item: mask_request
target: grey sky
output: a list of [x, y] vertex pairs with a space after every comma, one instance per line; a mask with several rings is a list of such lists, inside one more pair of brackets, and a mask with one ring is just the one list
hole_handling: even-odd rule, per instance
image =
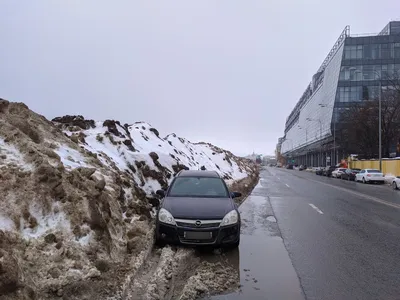
[[193, 141], [208, 141], [241, 154], [252, 152], [273, 153], [278, 137], [282, 136], [286, 118], [344, 27], [350, 24], [352, 33], [378, 33], [390, 19], [399, 18], [400, 0], [382, 0], [371, 5], [366, 0], [308, 1], [229, 0], [175, 1], [101, 1], [97, 0], [33, 1], [2, 0], [0, 4], [0, 97], [13, 101], [25, 102], [30, 108], [50, 118], [66, 114], [79, 114], [98, 120], [113, 118], [124, 122], [147, 121], [160, 130], [163, 135], [174, 132]]

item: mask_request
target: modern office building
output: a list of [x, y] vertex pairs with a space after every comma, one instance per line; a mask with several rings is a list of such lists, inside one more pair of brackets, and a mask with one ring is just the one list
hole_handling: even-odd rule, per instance
[[308, 166], [321, 166], [337, 164], [346, 154], [336, 141], [336, 134], [340, 125], [338, 121], [341, 113], [348, 107], [361, 101], [378, 99], [380, 83], [383, 91], [388, 87], [387, 77], [396, 72], [400, 72], [400, 21], [394, 21], [388, 23], [380, 33], [372, 35], [350, 35], [350, 27], [346, 26], [324, 61], [313, 77], [300, 99], [286, 120], [284, 136], [280, 146], [281, 154], [299, 164], [304, 164]]

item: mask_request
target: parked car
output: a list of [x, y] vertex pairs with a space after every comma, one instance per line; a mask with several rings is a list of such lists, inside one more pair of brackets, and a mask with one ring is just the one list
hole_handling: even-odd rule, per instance
[[337, 168], [333, 171], [332, 172], [332, 177], [335, 178], [341, 178], [341, 174], [345, 172], [348, 169], [344, 168]]
[[323, 170], [323, 174], [321, 175], [325, 176], [330, 177], [332, 176], [332, 172], [337, 168], [334, 166], [328, 166]]
[[325, 169], [321, 167], [317, 167], [315, 171], [315, 174], [318, 175], [323, 175], [323, 170]]
[[396, 190], [400, 188], [400, 176], [398, 176], [394, 178], [392, 182], [392, 186], [394, 190]]
[[300, 165], [299, 170], [300, 171], [306, 170], [307, 168], [308, 167], [304, 165]]
[[293, 165], [289, 164], [286, 166], [286, 169], [293, 169]]
[[357, 174], [356, 175], [356, 181], [361, 181], [364, 183], [370, 183], [374, 182], [379, 183], [384, 183], [385, 180], [384, 175], [380, 170], [374, 169], [363, 169]]
[[346, 169], [346, 171], [341, 174], [341, 179], [351, 181], [355, 181], [356, 174], [357, 174], [362, 170], [360, 169], [354, 168], [356, 169]]
[[178, 173], [167, 190], [158, 190], [157, 193], [162, 199], [158, 207], [156, 218], [156, 227], [155, 236], [156, 244], [161, 245], [168, 243], [172, 244], [205, 245], [232, 248], [238, 247], [240, 240], [240, 236], [241, 218], [233, 198], [242, 196], [237, 192], [230, 193], [226, 184], [216, 171], [183, 170]]

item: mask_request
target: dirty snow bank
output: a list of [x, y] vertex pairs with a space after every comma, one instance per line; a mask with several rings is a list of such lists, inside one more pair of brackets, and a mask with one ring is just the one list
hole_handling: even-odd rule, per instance
[[[229, 152], [208, 144], [193, 144], [173, 134], [161, 139], [157, 130], [143, 122], [122, 126], [116, 121], [95, 122], [76, 115], [57, 118], [50, 122], [21, 103], [11, 103], [0, 98], [0, 283], [0, 299], [60, 299], [106, 299], [116, 295], [133, 280], [150, 254], [152, 246], [152, 211], [155, 190], [168, 185], [174, 175], [181, 169], [215, 169], [230, 182], [245, 178], [254, 172], [254, 165], [243, 159], [236, 157]], [[164, 269], [158, 276], [163, 277], [168, 272]], [[168, 255], [162, 261], [169, 262]]]

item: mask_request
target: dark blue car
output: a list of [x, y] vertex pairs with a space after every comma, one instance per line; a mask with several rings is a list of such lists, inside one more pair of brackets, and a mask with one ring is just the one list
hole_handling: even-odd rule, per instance
[[158, 190], [157, 194], [162, 197], [157, 213], [156, 220], [156, 232], [155, 234], [156, 244], [161, 245], [167, 243], [171, 244], [202, 245], [233, 248], [238, 247], [240, 240], [240, 229], [241, 221], [239, 212], [233, 198], [242, 196], [237, 192], [230, 193], [224, 181], [217, 172], [211, 171], [183, 170], [175, 177], [167, 190]]

